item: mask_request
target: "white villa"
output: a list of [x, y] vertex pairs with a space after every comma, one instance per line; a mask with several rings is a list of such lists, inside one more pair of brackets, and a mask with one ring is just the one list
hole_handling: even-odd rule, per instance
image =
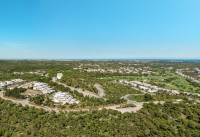
[[34, 90], [38, 90], [42, 91], [43, 94], [50, 93], [54, 92], [56, 90], [54, 90], [47, 85], [46, 83], [38, 82], [34, 84], [33, 87]]
[[62, 73], [57, 73], [57, 79], [61, 79], [63, 75]]
[[197, 68], [195, 68], [193, 69], [195, 73], [200, 73], [200, 70]]
[[66, 103], [72, 104], [75, 103], [77, 104], [81, 101], [78, 101], [71, 96], [67, 93], [65, 92], [59, 92], [55, 93], [55, 94], [53, 98], [53, 101], [57, 103], [62, 103], [64, 105]]
[[150, 84], [145, 83], [138, 81], [133, 81], [119, 80], [120, 83], [131, 85], [134, 87], [139, 88], [137, 89], [144, 90], [146, 92], [152, 93], [157, 92], [160, 90], [166, 91], [166, 92], [174, 94], [180, 94], [180, 92], [176, 90], [171, 90], [163, 88], [157, 87], [159, 86], [154, 86]]
[[4, 82], [0, 81], [0, 88], [3, 88], [5, 86], [11, 85], [15, 83], [23, 82], [23, 80], [21, 79], [12, 79], [14, 80], [6, 81]]

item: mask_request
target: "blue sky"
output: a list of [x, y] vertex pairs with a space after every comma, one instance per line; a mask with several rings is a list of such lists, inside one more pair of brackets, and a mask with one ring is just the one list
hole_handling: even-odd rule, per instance
[[146, 58], [174, 58], [179, 59], [183, 58], [196, 59], [200, 59], [200, 0], [113, 0], [0, 0], [0, 59], [105, 59], [120, 58], [124, 59]]

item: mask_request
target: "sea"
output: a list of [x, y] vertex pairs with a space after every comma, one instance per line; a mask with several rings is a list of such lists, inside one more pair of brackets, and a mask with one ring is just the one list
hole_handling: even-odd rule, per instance
[[0, 59], [1, 60], [41, 60], [46, 61], [44, 60], [48, 61], [46, 60], [51, 60], [66, 61], [159, 61], [174, 62], [200, 62], [200, 59]]

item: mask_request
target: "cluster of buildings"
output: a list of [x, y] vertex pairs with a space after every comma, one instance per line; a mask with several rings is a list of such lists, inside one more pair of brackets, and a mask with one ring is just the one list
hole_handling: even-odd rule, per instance
[[6, 81], [4, 82], [0, 81], [0, 88], [4, 88], [6, 86], [13, 85], [11, 84], [23, 82], [23, 80], [21, 79], [12, 79], [14, 80]]
[[107, 70], [99, 68], [97, 69], [87, 68], [89, 69], [84, 69], [84, 71], [91, 72], [101, 72], [105, 73], [109, 72], [114, 73], [118, 71], [110, 69]]
[[200, 74], [200, 70], [197, 68], [195, 68], [193, 69], [194, 73]]
[[121, 83], [130, 85], [139, 89], [150, 93], [154, 93], [159, 91], [160, 90], [165, 91], [169, 93], [176, 94], [180, 94], [180, 92], [176, 90], [171, 90], [162, 88], [155, 86], [145, 83], [138, 81], [132, 81], [120, 80], [119, 82]]
[[190, 95], [195, 96], [196, 96], [200, 97], [200, 94], [198, 93], [194, 93], [182, 92], [185, 94], [189, 96], [192, 96]]
[[63, 105], [67, 103], [71, 104], [76, 103], [77, 104], [81, 101], [78, 101], [68, 94], [69, 93], [63, 92], [56, 92], [53, 98], [53, 102], [60, 103], [64, 104]]
[[[19, 75], [30, 74], [34, 74], [44, 76], [45, 75], [45, 71], [41, 71], [39, 70], [35, 72], [14, 72], [15, 75]], [[47, 73], [46, 75], [48, 75]]]
[[[166, 89], [155, 86], [153, 86], [149, 84], [138, 81], [132, 81], [120, 80], [119, 82], [121, 83], [130, 85], [137, 88], [141, 90], [143, 90], [150, 93], [158, 92], [159, 90], [162, 91], [160, 90], [167, 92], [167, 93], [176, 94], [180, 94], [180, 92], [176, 90], [174, 90]], [[185, 94], [189, 96], [199, 96], [200, 98], [200, 94], [199, 93], [195, 93], [183, 92]]]
[[26, 88], [27, 89], [32, 88], [35, 82], [27, 82], [29, 83], [24, 83], [18, 86], [18, 88]]
[[133, 68], [135, 67], [121, 67], [118, 69], [112, 69], [106, 68], [108, 69], [98, 68], [89, 68], [85, 69], [79, 68], [73, 68], [76, 70], [81, 70], [89, 72], [95, 72], [110, 73], [123, 73], [121, 74], [127, 73], [125, 74], [133, 73], [138, 74], [138, 73], [150, 75], [156, 73], [152, 71], [151, 70], [149, 67]]
[[[186, 75], [182, 73], [182, 69], [177, 69], [176, 71], [176, 75], [177, 74], [185, 78], [192, 80], [194, 82], [196, 82], [200, 84], [200, 80], [197, 80], [197, 79], [190, 76]], [[196, 69], [196, 71], [197, 71], [197, 70]]]
[[37, 82], [33, 84], [33, 89], [36, 90], [42, 91], [43, 94], [51, 93], [55, 91], [55, 90], [49, 87], [46, 83], [41, 82]]
[[[33, 88], [33, 90], [38, 91], [36, 92], [41, 91], [43, 95], [44, 94], [45, 94], [54, 92], [55, 90], [48, 86], [46, 83], [33, 81], [34, 82], [23, 83], [16, 86], [16, 85], [12, 87], [24, 88], [28, 89], [29, 88]], [[65, 92], [56, 92], [53, 97], [53, 102], [60, 103], [64, 104], [63, 105], [67, 103], [71, 104], [76, 103], [77, 105], [80, 101], [77, 100], [67, 93]], [[0, 88], [2, 88], [6, 86], [8, 86], [12, 88], [11, 85], [15, 83], [19, 83], [24, 81], [21, 79], [13, 79], [13, 80], [2, 82], [0, 80]], [[62, 73], [58, 73], [57, 76], [58, 80], [59, 78], [60, 80], [63, 75]], [[34, 93], [30, 93], [30, 96], [35, 96], [35, 91]]]

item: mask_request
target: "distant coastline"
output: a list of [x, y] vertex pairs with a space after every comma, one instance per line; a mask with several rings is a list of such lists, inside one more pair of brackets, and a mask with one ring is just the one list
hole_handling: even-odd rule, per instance
[[200, 59], [0, 59], [1, 60], [30, 60], [34, 61], [32, 60], [43, 61], [48, 61], [52, 60], [63, 61], [159, 61], [174, 62], [200, 62]]

